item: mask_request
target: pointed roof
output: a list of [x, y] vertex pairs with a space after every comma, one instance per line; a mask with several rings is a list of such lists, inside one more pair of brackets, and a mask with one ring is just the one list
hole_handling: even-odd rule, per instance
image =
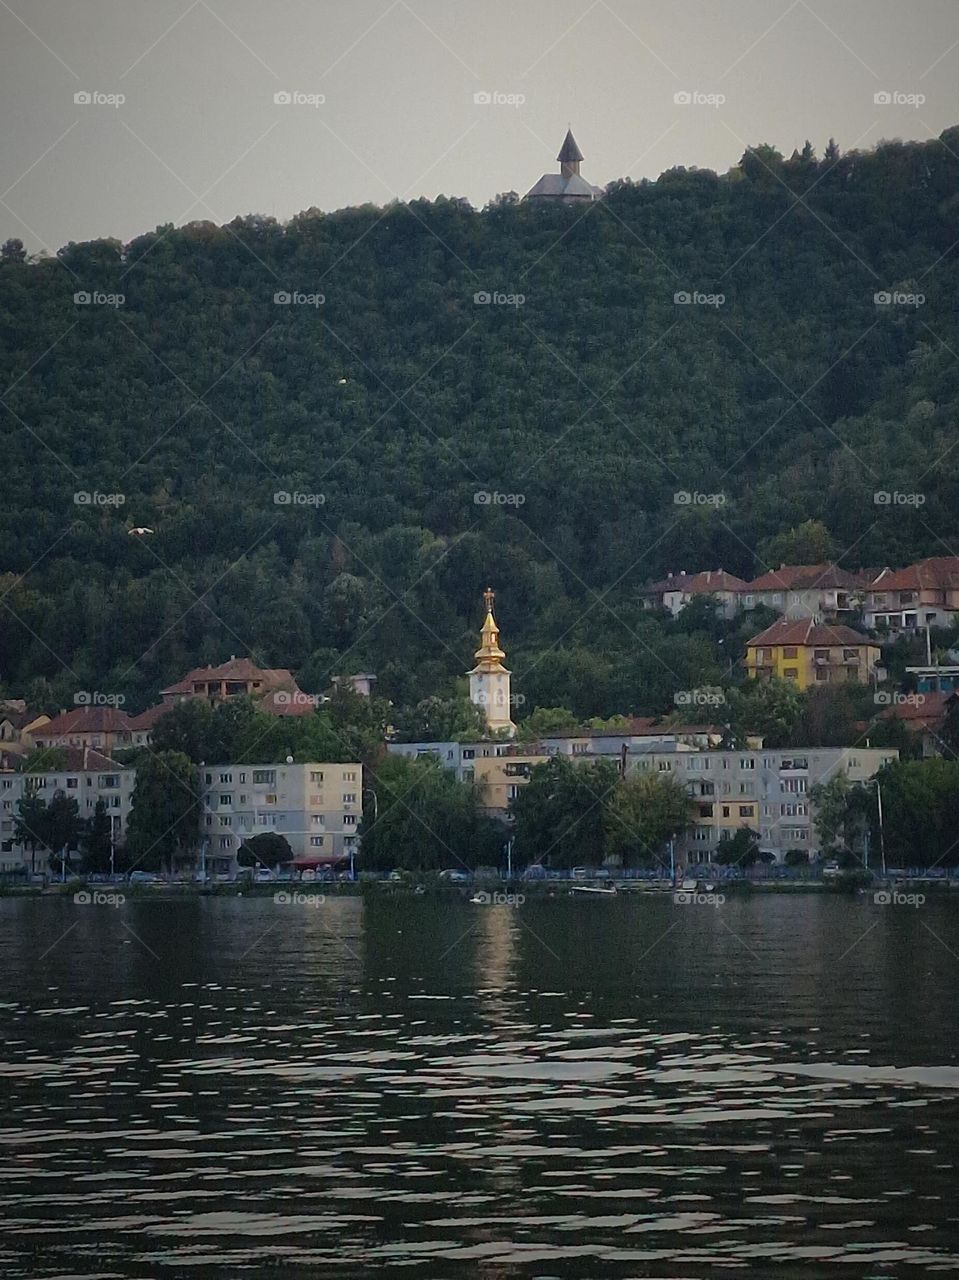
[[567, 132], [563, 145], [557, 159], [561, 163], [581, 162], [584, 158], [574, 138], [570, 128]]
[[474, 655], [477, 661], [477, 667], [473, 670], [480, 672], [506, 671], [501, 664], [506, 656], [499, 643], [499, 629], [493, 614], [494, 593], [489, 586], [484, 594], [484, 602], [486, 609], [486, 616], [481, 631], [481, 643]]
[[768, 628], [747, 641], [747, 647], [761, 647], [782, 645], [827, 647], [838, 646], [869, 646], [878, 649], [878, 645], [867, 636], [845, 625], [818, 623], [812, 618], [800, 618], [796, 619], [780, 618]]

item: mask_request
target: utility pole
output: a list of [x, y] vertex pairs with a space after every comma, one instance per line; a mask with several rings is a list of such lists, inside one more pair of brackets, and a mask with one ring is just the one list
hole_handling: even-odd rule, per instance
[[877, 777], [876, 785], [878, 818], [880, 845], [882, 872], [885, 879], [887, 872], [884, 838], [883, 812], [882, 808], [881, 785]]

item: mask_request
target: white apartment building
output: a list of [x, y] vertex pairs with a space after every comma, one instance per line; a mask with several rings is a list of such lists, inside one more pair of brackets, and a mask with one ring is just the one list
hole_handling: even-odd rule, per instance
[[813, 855], [820, 852], [810, 791], [816, 784], [827, 782], [842, 770], [852, 784], [868, 782], [884, 765], [898, 759], [898, 750], [856, 748], [807, 748], [661, 753], [654, 751], [627, 757], [627, 769], [652, 770], [680, 781], [694, 798], [693, 825], [677, 842], [676, 853], [688, 861], [710, 861], [724, 833], [732, 836], [738, 828], [748, 827], [759, 833], [761, 850], [782, 861], [789, 850], [800, 849]]
[[247, 838], [268, 832], [284, 835], [293, 850], [294, 860], [302, 865], [331, 865], [348, 857], [358, 846], [358, 829], [362, 816], [363, 794], [363, 766], [358, 763], [295, 762], [258, 765], [204, 765], [201, 769], [202, 804], [201, 837], [206, 843], [207, 859], [215, 864], [213, 870], [233, 868], [237, 852]]
[[93, 818], [97, 800], [102, 799], [112, 823], [114, 843], [119, 847], [124, 842], [131, 806], [136, 772], [88, 747], [60, 748], [66, 767], [41, 773], [0, 772], [0, 873], [25, 869], [30, 873], [46, 871], [49, 866], [49, 851], [33, 850], [16, 842], [15, 831], [19, 800], [27, 793], [35, 792], [48, 804], [59, 791], [77, 801], [80, 819], [85, 821]]

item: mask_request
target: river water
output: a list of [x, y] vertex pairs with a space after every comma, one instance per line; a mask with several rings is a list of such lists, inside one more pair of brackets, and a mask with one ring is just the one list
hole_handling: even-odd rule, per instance
[[384, 1272], [411, 1277], [710, 1277], [742, 1274], [789, 1279], [934, 1275], [959, 1271], [959, 901], [878, 905], [867, 899], [777, 896], [678, 906], [667, 898], [558, 900], [483, 906], [421, 899], [276, 903], [268, 899], [131, 900], [118, 907], [37, 898], [0, 900], [0, 1087], [0, 1277], [365, 1277]]

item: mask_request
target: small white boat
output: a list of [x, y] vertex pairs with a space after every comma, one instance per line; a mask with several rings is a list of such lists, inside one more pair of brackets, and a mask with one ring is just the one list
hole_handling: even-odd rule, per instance
[[609, 885], [605, 887], [592, 886], [580, 884], [573, 884], [571, 887], [571, 893], [580, 895], [603, 896], [613, 896], [617, 895], [617, 889], [615, 885]]

